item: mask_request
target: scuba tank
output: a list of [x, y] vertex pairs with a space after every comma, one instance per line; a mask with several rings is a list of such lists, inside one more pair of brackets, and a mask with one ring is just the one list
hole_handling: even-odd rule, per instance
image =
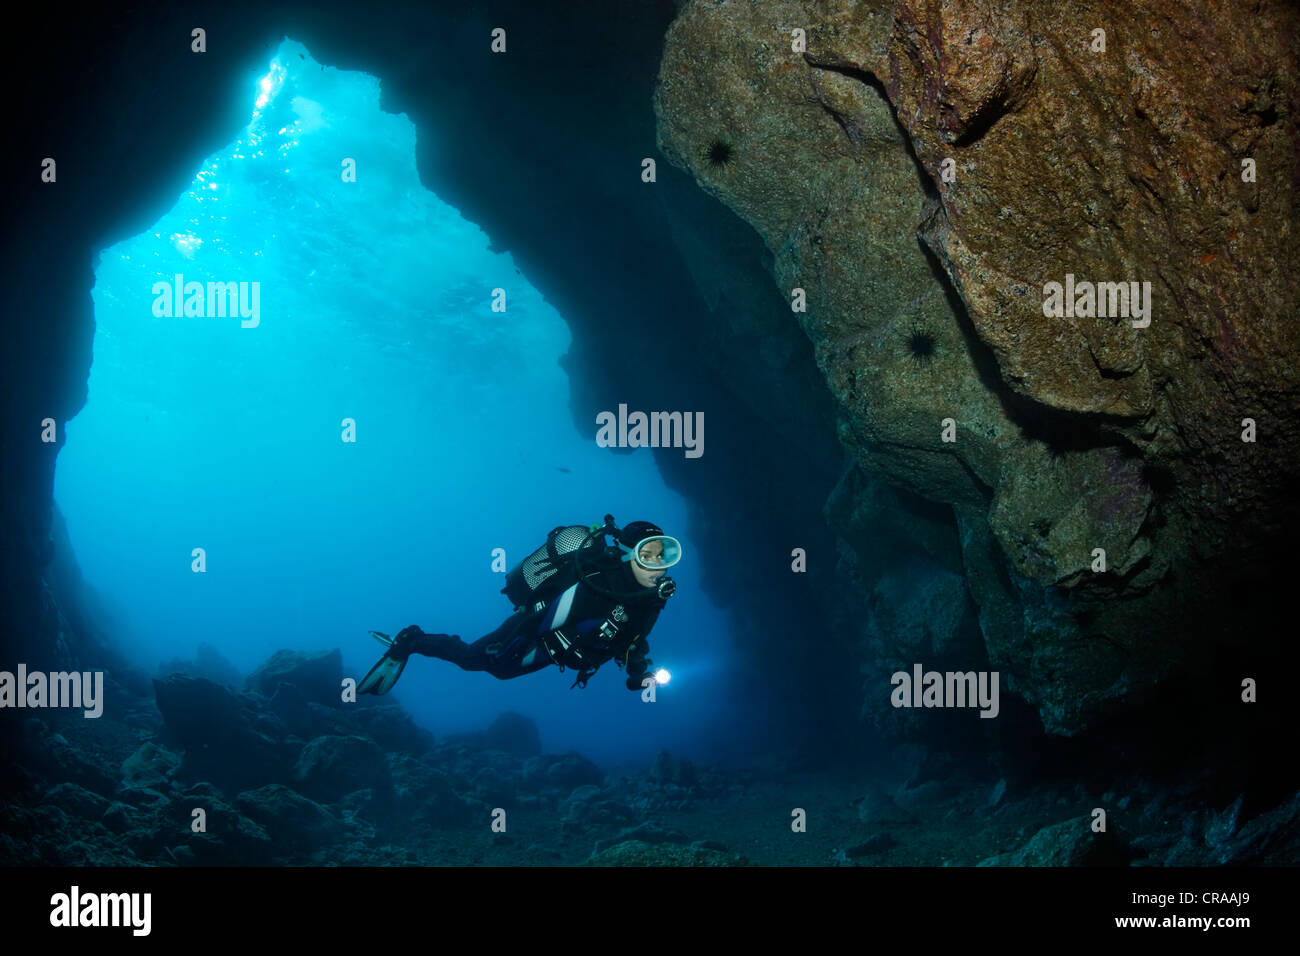
[[545, 543], [508, 572], [502, 591], [517, 609], [538, 609], [539, 601], [543, 606], [576, 582], [578, 576], [574, 559], [577, 551], [589, 546], [590, 530], [584, 526], [558, 526], [548, 533]]

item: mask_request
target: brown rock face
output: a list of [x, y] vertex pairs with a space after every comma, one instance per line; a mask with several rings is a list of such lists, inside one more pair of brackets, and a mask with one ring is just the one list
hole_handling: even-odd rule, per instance
[[1296, 505], [1285, 497], [1300, 464], [1298, 287], [1288, 250], [1296, 227], [1295, 10], [1283, 3], [948, 2], [689, 4], [668, 33], [656, 99], [662, 151], [757, 229], [773, 255], [777, 288], [791, 300], [841, 412], [841, 439], [863, 470], [954, 509], [968, 582], [990, 659], [1055, 732], [1073, 733], [1199, 656], [1204, 640], [1187, 629], [1229, 569], [1249, 578], [1252, 550], [1296, 524]]
[[[922, 161], [940, 190], [947, 226], [933, 232], [933, 244], [962, 294], [979, 335], [994, 348], [1004, 380], [1017, 391], [1055, 408], [1115, 417], [1109, 427], [1148, 451], [1203, 455], [1211, 450], [1242, 461], [1239, 420], [1293, 379], [1297, 355], [1296, 280], [1292, 271], [1277, 269], [1276, 254], [1295, 226], [1293, 55], [1285, 38], [1294, 31], [1294, 17], [1272, 4], [1145, 4], [1005, 3], [975, 5], [900, 2], [881, 75]], [[1088, 315], [1044, 321], [1040, 289], [1068, 273], [1092, 282], [1151, 282], [1151, 327]], [[938, 174], [945, 157], [955, 160], [956, 179], [945, 183]], [[1243, 160], [1254, 159], [1256, 182], [1243, 182]], [[1273, 440], [1295, 436], [1294, 428], [1278, 421]]]
[[[1114, 448], [1065, 458], [1058, 469], [1005, 467], [989, 520], [1004, 554], [1018, 572], [1036, 583], [1069, 587], [1080, 604], [1082, 628], [1063, 645], [1108, 643], [1117, 652], [1075, 685], [1104, 710], [1107, 698], [1150, 685], [1169, 663], [1192, 656], [1183, 625], [1217, 583], [1217, 569], [1239, 565], [1247, 549], [1269, 536], [1300, 459], [1295, 386], [1300, 349], [1295, 272], [1277, 267], [1296, 227], [1295, 11], [1280, 4], [960, 4], [899, 2], [886, 56], [875, 67], [941, 197], [941, 208], [921, 231], [961, 294], [979, 337], [993, 349], [1002, 381], [1018, 394], [1075, 416]], [[1047, 283], [1068, 284], [1067, 274], [1079, 283], [1150, 283], [1149, 316], [1102, 314], [1101, 304], [1046, 317]], [[1051, 667], [1079, 668], [1079, 654], [1062, 652], [1062, 641], [1029, 641], [1017, 653], [1060, 658]], [[1101, 582], [1086, 564], [1089, 542], [1106, 549], [1112, 581]], [[1021, 686], [1051, 724], [1066, 730], [1074, 720], [1053, 720], [1019, 668]], [[989, 648], [1004, 659], [1016, 652], [1014, 633]], [[1247, 417], [1261, 430], [1257, 444], [1241, 440]], [[950, 183], [940, 172], [948, 157], [957, 173]], [[1113, 693], [1099, 685], [1118, 671]]]

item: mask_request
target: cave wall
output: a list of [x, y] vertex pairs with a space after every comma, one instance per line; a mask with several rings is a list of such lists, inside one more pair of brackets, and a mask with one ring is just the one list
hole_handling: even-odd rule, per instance
[[[1297, 527], [1297, 278], [1284, 267], [1296, 222], [1295, 6], [1281, 3], [1085, 3], [777, 0], [750, 4], [690, 3], [670, 28], [655, 96], [663, 152], [757, 230], [772, 254], [772, 282], [786, 298], [805, 290], [808, 310], [797, 313], [838, 407], [841, 438], [861, 472], [951, 509], [988, 659], [1054, 733], [1072, 734], [1136, 705], [1171, 679], [1203, 701], [1212, 659], [1228, 644], [1245, 660], [1286, 646], [1284, 593], [1296, 567], [1286, 544]], [[1147, 281], [1152, 285], [1150, 326], [1138, 329], [1125, 316], [1047, 317], [1044, 285], [1069, 274], [1083, 281]], [[871, 565], [874, 519], [858, 510], [853, 533], [840, 537], [842, 593], [899, 609], [906, 602]], [[940, 650], [849, 604], [840, 616], [858, 623], [862, 656], [882, 678], [897, 661]], [[1241, 441], [1246, 417], [1260, 429], [1257, 442]], [[1243, 182], [1243, 159], [1268, 172]], [[795, 27], [806, 31], [806, 48], [792, 50]], [[1094, 27], [1105, 29], [1108, 47], [1094, 49]], [[867, 699], [868, 709], [889, 718], [883, 701]]]

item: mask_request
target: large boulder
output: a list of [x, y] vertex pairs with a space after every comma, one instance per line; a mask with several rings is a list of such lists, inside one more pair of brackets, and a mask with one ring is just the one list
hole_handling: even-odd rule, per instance
[[562, 754], [542, 754], [528, 760], [523, 767], [523, 777], [526, 785], [549, 789], [558, 789], [568, 793], [577, 787], [585, 784], [600, 785], [604, 783], [605, 773], [599, 767], [577, 752], [571, 751]]
[[157, 673], [158, 677], [165, 677], [175, 673], [206, 679], [234, 690], [239, 688], [241, 681], [240, 673], [220, 653], [213, 645], [207, 642], [201, 642], [198, 646], [195, 656], [192, 660], [178, 658], [165, 662], [159, 666]]
[[[212, 784], [201, 781], [180, 794], [168, 811], [172, 831], [176, 836], [175, 842], [167, 851], [172, 859], [204, 865], [253, 865], [269, 862], [272, 850], [272, 838], [262, 826], [228, 802]], [[193, 827], [200, 818], [203, 822], [203, 829], [197, 833]], [[201, 818], [193, 811], [202, 809]]]
[[110, 800], [74, 783], [64, 782], [53, 787], [44, 794], [43, 802], [52, 806], [58, 807], [68, 814], [87, 819], [98, 819], [110, 805]]
[[345, 794], [364, 789], [373, 789], [380, 792], [391, 792], [392, 781], [384, 754], [371, 739], [353, 736], [321, 736], [307, 743], [303, 748], [293, 772], [294, 785], [305, 794], [319, 800], [335, 802]]
[[1042, 828], [1028, 842], [1018, 849], [982, 860], [979, 866], [1047, 867], [1097, 865], [1125, 865], [1130, 858], [1112, 829], [1095, 833], [1092, 828], [1092, 816], [1085, 816]]
[[239, 793], [235, 801], [240, 810], [264, 829], [276, 853], [309, 851], [329, 844], [345, 836], [341, 821], [315, 802], [283, 785], [270, 785]]
[[271, 715], [259, 711], [226, 688], [208, 680], [174, 674], [154, 682], [156, 701], [165, 723], [165, 736], [168, 742], [185, 750], [182, 762], [173, 775], [187, 781], [209, 780], [231, 791], [284, 780], [287, 776], [286, 747], [264, 731]]
[[172, 774], [180, 765], [180, 757], [152, 742], [146, 742], [122, 763], [121, 771], [123, 786], [132, 789], [154, 789], [167, 786]]
[[242, 704], [234, 693], [225, 687], [205, 679], [175, 674], [154, 681], [155, 698], [158, 708], [164, 719], [167, 733], [175, 742], [185, 747], [202, 746], [237, 737], [247, 731], [247, 725]]
[[59, 733], [53, 733], [42, 719], [31, 717], [23, 721], [17, 754], [22, 764], [38, 776], [59, 782], [71, 782], [102, 796], [111, 796], [116, 788], [115, 775], [94, 751], [84, 750]]
[[246, 682], [246, 689], [257, 692], [269, 698], [275, 694], [280, 682], [296, 686], [309, 701], [336, 707], [341, 706], [343, 670], [340, 650], [336, 649], [314, 652], [278, 651], [249, 675]]
[[389, 764], [394, 786], [394, 804], [400, 816], [416, 823], [427, 823], [437, 827], [463, 825], [469, 822], [479, 808], [457, 793], [451, 776], [426, 764], [405, 753], [390, 754]]
[[349, 712], [359, 732], [371, 737], [385, 752], [402, 752], [419, 755], [428, 751], [434, 745], [434, 735], [426, 729], [417, 725], [408, 713], [399, 705], [393, 702], [385, 702], [374, 705], [352, 708]]

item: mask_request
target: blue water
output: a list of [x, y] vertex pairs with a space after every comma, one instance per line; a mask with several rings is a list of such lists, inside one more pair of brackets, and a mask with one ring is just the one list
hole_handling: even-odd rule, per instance
[[[210, 642], [245, 673], [278, 649], [342, 649], [346, 673], [360, 678], [383, 650], [366, 631], [396, 632], [408, 623], [473, 640], [495, 628], [511, 611], [491, 555], [500, 546], [511, 566], [540, 543], [553, 525], [598, 522], [607, 510], [621, 522], [651, 519], [682, 540], [686, 557], [673, 573], [680, 586], [649, 639], [651, 656], [675, 675], [653, 705], [628, 690], [611, 662], [581, 691], [554, 668], [508, 682], [422, 657], [413, 658], [394, 696], [436, 734], [478, 729], [507, 708], [534, 718], [547, 750], [577, 749], [601, 762], [639, 761], [665, 747], [699, 758], [723, 745], [738, 690], [726, 681], [733, 659], [723, 613], [699, 592], [700, 558], [688, 531], [684, 501], [664, 487], [649, 449], [620, 454], [596, 447], [594, 423], [579, 431], [568, 410], [569, 384], [557, 361], [571, 342], [567, 326], [504, 252], [491, 251], [489, 237], [420, 184], [414, 161], [417, 131], [407, 117], [380, 112], [380, 79], [319, 65], [300, 44], [285, 40], [267, 75], [249, 78], [250, 124], [203, 164], [175, 207], [145, 233], [103, 251], [96, 269], [94, 355], [86, 407], [70, 422], [56, 472], [55, 495], [86, 579], [120, 608], [121, 642], [148, 670]], [[153, 283], [187, 281], [260, 282], [260, 324], [245, 329], [238, 317], [155, 317]], [[342, 182], [342, 158], [356, 159], [357, 183]], [[206, 573], [191, 571], [194, 548], [206, 549]], [[356, 443], [342, 441], [344, 418], [356, 420]], [[505, 289], [507, 312], [490, 309], [495, 288]], [[458, 148], [455, 135], [444, 135], [439, 148]]]

